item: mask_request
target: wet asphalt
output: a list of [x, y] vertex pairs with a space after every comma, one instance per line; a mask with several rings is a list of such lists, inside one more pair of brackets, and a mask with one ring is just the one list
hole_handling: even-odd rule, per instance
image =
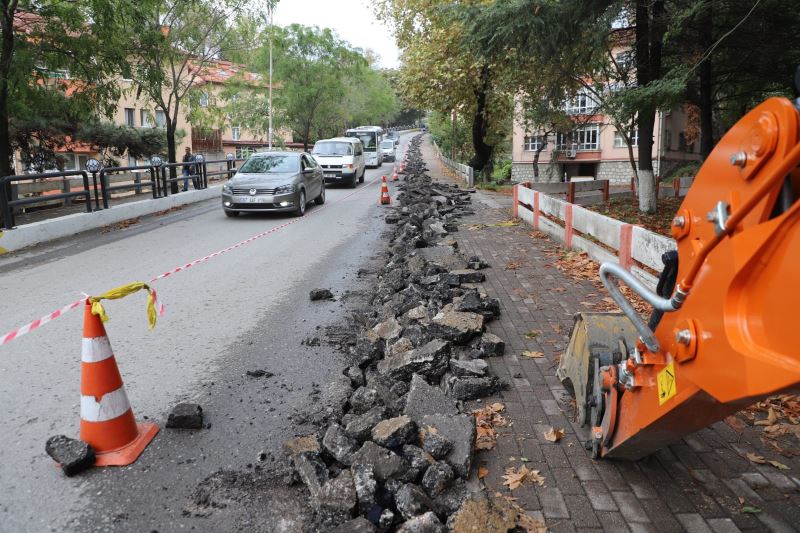
[[[79, 416], [80, 343], [82, 312], [74, 312], [0, 349], [0, 435], [0, 531], [263, 531], [294, 530], [305, 510], [292, 491], [266, 473], [280, 462], [281, 444], [289, 437], [312, 430], [304, 418], [321, 402], [318, 392], [347, 365], [346, 358], [331, 345], [306, 346], [303, 339], [323, 335], [321, 328], [342, 323], [368, 286], [357, 270], [374, 264], [385, 225], [377, 203], [380, 187], [375, 178], [391, 172], [391, 163], [368, 171], [365, 182], [356, 189], [329, 188], [326, 206], [310, 208], [305, 218], [257, 241], [155, 284], [167, 310], [152, 333], [147, 330], [143, 294], [109, 303], [107, 329], [136, 418], [157, 421], [163, 428], [138, 461], [129, 467], [97, 469], [66, 479], [44, 453], [44, 442], [53, 433], [77, 437]], [[226, 219], [215, 199], [158, 217], [147, 217], [126, 228], [99, 230], [0, 258], [0, 331], [4, 332], [79, 298], [81, 292], [95, 294], [125, 283], [143, 280], [286, 222], [286, 216], [262, 215]], [[170, 408], [182, 400], [202, 404], [208, 428], [197, 431], [164, 429], [163, 425]], [[316, 287], [331, 288], [337, 301], [310, 302], [307, 291]], [[253, 378], [245, 372], [262, 369], [273, 376]], [[402, 137], [401, 149], [411, 136]]]

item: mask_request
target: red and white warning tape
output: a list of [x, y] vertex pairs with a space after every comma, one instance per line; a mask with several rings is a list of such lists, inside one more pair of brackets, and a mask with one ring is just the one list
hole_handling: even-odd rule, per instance
[[[252, 236], [235, 244], [165, 272], [149, 280], [148, 283], [152, 283], [197, 265], [251, 243], [259, 239], [274, 233], [292, 224], [306, 219], [331, 204], [325, 204], [308, 213], [306, 218], [296, 218], [278, 226]], [[0, 338], [0, 347], [17, 338], [37, 329], [68, 312], [77, 308], [85, 303], [86, 298], [82, 298], [49, 314], [11, 331]], [[381, 180], [377, 178], [366, 183], [365, 186], [338, 199], [333, 204], [337, 203], [363, 191], [369, 186]], [[154, 294], [155, 303], [159, 316], [164, 314], [164, 305], [158, 301]]]

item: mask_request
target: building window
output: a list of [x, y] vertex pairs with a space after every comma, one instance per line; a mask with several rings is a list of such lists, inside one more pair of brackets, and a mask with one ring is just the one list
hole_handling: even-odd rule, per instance
[[[614, 138], [614, 148], [624, 148], [627, 146], [622, 136], [619, 131], [615, 131]], [[634, 128], [630, 133], [631, 147], [638, 147], [638, 141], [639, 133], [638, 128]]]
[[131, 127], [135, 127], [135, 114], [133, 108], [124, 108], [124, 115], [125, 125]]
[[248, 147], [236, 147], [236, 158], [239, 159], [245, 159], [255, 152], [256, 151], [252, 148]]
[[567, 100], [565, 104], [565, 112], [571, 115], [592, 114], [598, 109], [598, 103], [585, 89], [580, 91], [573, 97]]
[[76, 170], [76, 165], [75, 154], [71, 153], [63, 153], [59, 154], [62, 162], [63, 162], [63, 170], [66, 171]]
[[556, 149], [560, 151], [566, 151], [574, 146], [576, 150], [581, 151], [599, 150], [599, 124], [591, 124], [582, 127], [573, 132], [566, 134], [558, 133], [556, 140]]
[[150, 116], [149, 111], [142, 109], [141, 111], [140, 109], [140, 114], [141, 126], [144, 127], [152, 127], [152, 125], [150, 121]]
[[672, 133], [670, 129], [665, 129], [664, 147], [666, 151], [671, 151], [672, 149]]
[[542, 149], [546, 148], [546, 142], [543, 136], [525, 136], [523, 146], [524, 151], [538, 151]]
[[208, 107], [209, 103], [209, 96], [207, 92], [202, 92], [200, 97], [199, 104], [202, 107]]
[[164, 111], [158, 110], [155, 113], [155, 119], [157, 127], [164, 128], [166, 125], [166, 117]]
[[240, 140], [241, 136], [241, 130], [240, 126], [236, 126], [232, 127], [232, 139], [236, 141]]

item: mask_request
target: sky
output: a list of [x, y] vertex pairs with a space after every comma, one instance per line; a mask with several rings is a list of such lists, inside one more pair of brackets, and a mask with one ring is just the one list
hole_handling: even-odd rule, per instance
[[274, 14], [274, 24], [281, 26], [297, 23], [310, 26], [328, 27], [335, 31], [339, 37], [349, 42], [355, 47], [374, 50], [380, 57], [379, 66], [383, 68], [397, 68], [399, 64], [399, 54], [394, 38], [387, 27], [375, 19], [373, 3], [368, 0], [280, 0]]

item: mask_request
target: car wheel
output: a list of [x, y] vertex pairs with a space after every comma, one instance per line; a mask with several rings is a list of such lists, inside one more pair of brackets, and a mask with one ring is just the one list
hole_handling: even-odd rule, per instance
[[305, 214], [306, 208], [306, 197], [305, 190], [300, 190], [298, 205], [294, 213], [296, 216], [301, 217]]
[[358, 180], [357, 176], [357, 172], [356, 171], [353, 175], [351, 180], [349, 184], [348, 185], [349, 188], [354, 188], [357, 186]]
[[228, 217], [234, 218], [239, 216], [241, 214], [237, 211], [224, 210], [225, 214]]
[[360, 177], [358, 181], [360, 182], [358, 183], [364, 183], [365, 178], [366, 168], [364, 168]]
[[324, 182], [321, 186], [321, 190], [319, 195], [315, 200], [316, 205], [323, 205], [325, 202], [325, 194], [326, 194]]

